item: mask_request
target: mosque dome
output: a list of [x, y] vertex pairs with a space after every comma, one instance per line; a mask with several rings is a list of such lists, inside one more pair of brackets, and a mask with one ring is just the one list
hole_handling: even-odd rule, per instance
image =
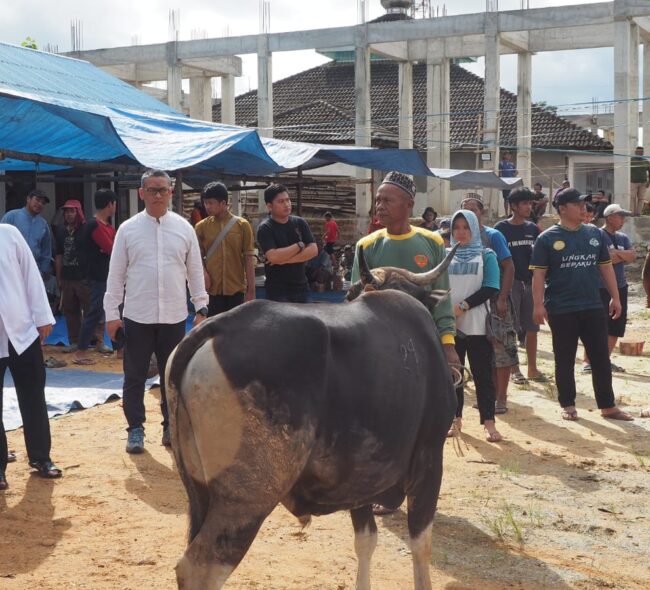
[[386, 9], [387, 13], [399, 13], [406, 14], [413, 4], [413, 0], [381, 0], [382, 6]]

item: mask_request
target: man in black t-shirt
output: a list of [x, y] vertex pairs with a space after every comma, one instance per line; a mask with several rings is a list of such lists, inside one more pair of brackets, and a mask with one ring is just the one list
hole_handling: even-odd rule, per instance
[[[528, 379], [544, 382], [548, 380], [536, 367], [538, 325], [533, 322], [532, 315], [533, 310], [532, 287], [532, 272], [529, 268], [533, 245], [540, 233], [539, 229], [535, 223], [527, 220], [531, 213], [535, 197], [530, 189], [523, 187], [511, 191], [509, 198], [512, 215], [509, 219], [498, 222], [494, 227], [504, 235], [511, 253], [515, 271], [513, 286], [511, 296], [516, 315], [518, 332], [525, 333], [525, 343], [528, 362]], [[513, 371], [516, 379], [520, 379], [519, 367], [515, 367]]]
[[266, 278], [265, 287], [267, 300], [301, 303], [309, 303], [309, 289], [305, 271], [305, 263], [319, 253], [311, 231], [307, 223], [303, 218], [291, 215], [291, 202], [288, 190], [284, 185], [272, 184], [265, 190], [264, 197], [270, 216], [260, 223], [257, 232], [257, 241], [266, 258], [265, 270]]
[[61, 305], [66, 321], [70, 345], [63, 350], [71, 353], [76, 347], [81, 326], [82, 314], [85, 315], [89, 312], [90, 294], [85, 275], [85, 255], [84, 234], [85, 218], [79, 201], [72, 199], [66, 201], [63, 206], [64, 223], [58, 226], [55, 233], [55, 267], [57, 284], [61, 292]]
[[105, 293], [110, 257], [116, 232], [111, 223], [111, 217], [116, 213], [117, 197], [115, 193], [109, 189], [99, 189], [94, 196], [94, 202], [96, 210], [94, 218], [88, 221], [85, 227], [84, 238], [86, 261], [86, 277], [90, 292], [90, 306], [89, 311], [84, 317], [79, 336], [78, 348], [73, 359], [74, 363], [80, 365], [91, 365], [96, 363], [88, 351], [94, 333], [98, 341], [96, 347], [96, 352], [108, 352], [112, 351], [104, 343], [104, 321], [103, 298]]

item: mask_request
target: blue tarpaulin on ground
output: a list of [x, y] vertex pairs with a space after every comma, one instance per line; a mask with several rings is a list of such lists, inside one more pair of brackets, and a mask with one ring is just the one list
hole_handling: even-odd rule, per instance
[[[379, 149], [354, 146], [319, 145], [260, 137], [255, 129], [189, 119], [155, 99], [87, 62], [31, 49], [0, 43], [0, 170], [53, 170], [74, 165], [100, 163], [127, 164], [167, 170], [191, 169], [217, 174], [269, 176], [297, 169], [310, 169], [336, 163], [383, 171], [394, 170], [421, 176], [436, 176], [416, 149]], [[491, 185], [501, 188], [500, 179], [492, 173]]]

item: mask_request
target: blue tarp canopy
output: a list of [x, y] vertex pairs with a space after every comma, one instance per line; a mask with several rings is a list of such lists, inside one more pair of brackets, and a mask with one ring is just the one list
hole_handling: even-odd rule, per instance
[[[0, 148], [3, 158], [0, 162], [0, 170], [10, 171], [25, 170], [54, 170], [72, 166], [127, 165], [168, 170], [191, 169], [199, 172], [247, 176], [271, 176], [300, 168], [309, 169], [337, 163], [379, 170], [395, 170], [419, 176], [436, 176], [416, 149], [380, 149], [292, 142], [260, 137], [255, 129], [193, 120], [87, 62], [16, 46], [0, 43]], [[490, 186], [510, 188], [495, 175], [490, 173]], [[452, 175], [463, 171], [446, 171]]]

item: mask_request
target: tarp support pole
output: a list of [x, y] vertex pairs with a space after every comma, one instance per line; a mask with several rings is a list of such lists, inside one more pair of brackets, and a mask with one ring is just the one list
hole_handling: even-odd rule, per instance
[[297, 171], [297, 178], [298, 180], [296, 193], [297, 197], [297, 215], [300, 216], [302, 215], [302, 190], [303, 170], [299, 167]]
[[177, 169], [175, 176], [174, 193], [174, 203], [173, 208], [178, 215], [183, 215], [183, 206], [182, 171]]

